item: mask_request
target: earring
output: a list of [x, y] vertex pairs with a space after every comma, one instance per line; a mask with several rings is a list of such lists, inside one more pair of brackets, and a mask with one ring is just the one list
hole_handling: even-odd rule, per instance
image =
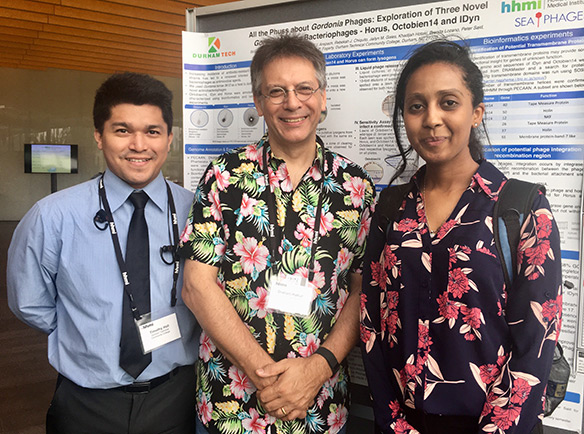
[[477, 128], [478, 127], [478, 123], [474, 123], [474, 128]]

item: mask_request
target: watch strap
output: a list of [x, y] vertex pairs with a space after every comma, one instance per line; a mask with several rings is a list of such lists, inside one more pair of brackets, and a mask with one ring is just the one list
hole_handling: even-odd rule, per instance
[[318, 354], [325, 359], [329, 366], [331, 370], [333, 375], [336, 373], [339, 368], [339, 363], [334, 354], [328, 349], [322, 346], [320, 346], [315, 352], [315, 354]]

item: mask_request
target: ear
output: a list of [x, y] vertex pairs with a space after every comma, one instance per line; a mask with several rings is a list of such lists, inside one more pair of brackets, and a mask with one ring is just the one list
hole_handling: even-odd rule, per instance
[[173, 134], [171, 131], [168, 135], [168, 141], [167, 148], [167, 152], [170, 152], [170, 147], [173, 140]]
[[480, 125], [482, 122], [485, 111], [485, 107], [484, 103], [481, 103], [475, 107], [473, 111], [473, 126], [475, 123]]
[[103, 149], [102, 140], [102, 135], [98, 130], [94, 130], [94, 138], [97, 144], [98, 149], [102, 150]]
[[327, 108], [326, 91], [326, 89], [324, 89], [321, 91], [322, 95], [321, 108], [321, 112], [326, 110]]
[[261, 99], [262, 101], [263, 97], [259, 97], [256, 95], [254, 95], [253, 98], [255, 107], [257, 111], [259, 116], [263, 116], [263, 112], [261, 104]]

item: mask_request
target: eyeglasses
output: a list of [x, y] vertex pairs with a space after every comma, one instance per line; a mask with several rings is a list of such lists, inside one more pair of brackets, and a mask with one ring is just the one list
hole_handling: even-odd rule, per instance
[[288, 92], [295, 92], [296, 97], [299, 101], [304, 102], [311, 98], [314, 93], [319, 90], [320, 86], [315, 89], [309, 86], [302, 85], [292, 89], [286, 89], [279, 87], [275, 87], [269, 90], [267, 95], [261, 95], [268, 100], [273, 104], [277, 105], [281, 104], [285, 101], [288, 96]]

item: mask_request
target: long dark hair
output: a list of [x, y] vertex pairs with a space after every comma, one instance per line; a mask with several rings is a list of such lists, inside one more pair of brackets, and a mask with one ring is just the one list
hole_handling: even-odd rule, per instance
[[[396, 85], [393, 115], [393, 129], [399, 151], [402, 161], [391, 179], [390, 184], [402, 174], [407, 166], [407, 158], [413, 150], [411, 144], [406, 147], [401, 138], [401, 132], [406, 88], [409, 80], [414, 72], [423, 66], [436, 63], [446, 63], [457, 67], [461, 70], [464, 81], [472, 96], [472, 106], [476, 107], [483, 102], [484, 95], [483, 86], [483, 75], [475, 63], [471, 60], [469, 48], [465, 45], [445, 39], [436, 39], [415, 49], [402, 70]], [[479, 139], [476, 129], [472, 128], [470, 134], [469, 147], [472, 158], [477, 162], [484, 157], [483, 147]], [[483, 122], [483, 130], [485, 135], [487, 134]]]

